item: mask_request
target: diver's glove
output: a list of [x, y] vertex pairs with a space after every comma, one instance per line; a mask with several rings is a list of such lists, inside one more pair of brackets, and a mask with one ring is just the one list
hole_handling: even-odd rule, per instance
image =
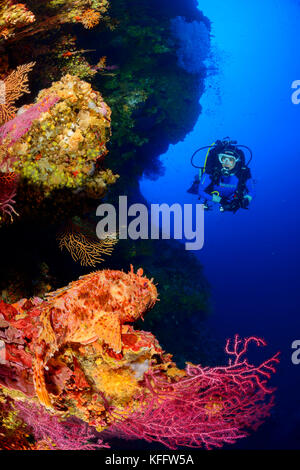
[[249, 205], [252, 198], [251, 196], [247, 195], [246, 195], [241, 202], [241, 207], [245, 209], [247, 209]]
[[204, 210], [212, 210], [212, 203], [208, 202], [210, 201], [205, 200], [201, 197], [199, 197], [200, 204], [203, 204]]

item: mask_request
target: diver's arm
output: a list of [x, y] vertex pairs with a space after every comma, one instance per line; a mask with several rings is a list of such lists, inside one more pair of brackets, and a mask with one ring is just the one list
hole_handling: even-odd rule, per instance
[[213, 199], [212, 195], [205, 192], [205, 191], [207, 188], [211, 183], [211, 176], [206, 173], [204, 173], [202, 177], [199, 185], [199, 189], [198, 193], [199, 195], [199, 199], [205, 201], [212, 201]]

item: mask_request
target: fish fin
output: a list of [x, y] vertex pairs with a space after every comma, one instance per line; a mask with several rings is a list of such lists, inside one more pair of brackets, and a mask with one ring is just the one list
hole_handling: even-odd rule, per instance
[[37, 396], [41, 404], [44, 405], [46, 408], [53, 409], [50, 399], [46, 386], [44, 372], [44, 367], [42, 361], [38, 358], [36, 358], [34, 362], [33, 370], [33, 374], [34, 384]]
[[81, 341], [80, 343], [85, 346], [86, 345], [88, 345], [96, 341], [97, 339], [98, 341], [98, 335], [93, 336], [95, 337], [90, 338], [85, 341]]
[[79, 277], [79, 279], [75, 281], [70, 282], [68, 285], [58, 289], [57, 290], [46, 293], [45, 297], [47, 301], [50, 301], [64, 294], [71, 289], [82, 285], [84, 283], [82, 282], [87, 282], [95, 276], [95, 274], [99, 273], [101, 271], [96, 271]]
[[56, 290], [56, 291], [49, 292], [45, 294], [45, 297], [47, 301], [51, 301], [53, 299], [63, 295], [68, 289], [69, 291], [69, 286], [68, 286], [61, 288]]
[[99, 320], [96, 325], [95, 332], [100, 340], [104, 342], [112, 349], [117, 353], [120, 353], [122, 348], [121, 337], [121, 327], [120, 322], [119, 315], [115, 313], [111, 314], [104, 314]]

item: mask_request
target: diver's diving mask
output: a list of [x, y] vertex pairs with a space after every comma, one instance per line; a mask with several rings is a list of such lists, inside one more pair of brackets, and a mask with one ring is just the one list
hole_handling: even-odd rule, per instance
[[220, 163], [223, 165], [228, 165], [231, 167], [229, 168], [234, 168], [234, 167], [239, 159], [233, 155], [222, 153], [221, 153], [218, 155]]

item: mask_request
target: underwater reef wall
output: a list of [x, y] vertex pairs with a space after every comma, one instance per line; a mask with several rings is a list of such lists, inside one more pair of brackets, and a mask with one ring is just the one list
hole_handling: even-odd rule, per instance
[[[201, 111], [199, 101], [204, 88], [205, 67], [201, 66], [195, 75], [178, 64], [178, 52], [180, 48], [171, 22], [180, 19], [188, 25], [197, 25], [203, 33], [195, 48], [203, 60], [208, 52], [210, 21], [202, 15], [194, 1], [163, 2], [142, 0], [114, 0], [109, 3], [105, 1], [76, 2], [76, 9], [72, 2], [27, 2], [28, 8], [33, 12], [35, 19], [29, 27], [21, 26], [29, 34], [20, 37], [16, 34], [0, 41], [4, 53], [1, 58], [0, 75], [4, 77], [18, 65], [35, 60], [36, 64], [31, 75], [31, 90], [36, 93], [42, 88], [48, 88], [53, 80], [67, 74], [75, 75], [82, 79], [91, 81], [101, 93], [112, 110], [112, 136], [109, 148], [112, 171], [122, 175], [118, 186], [124, 191], [129, 184], [128, 173], [135, 180], [146, 170], [152, 174], [161, 171], [157, 156], [165, 151], [168, 145], [183, 139], [192, 129]], [[87, 11], [96, 11], [100, 16], [89, 30], [82, 25], [83, 7], [85, 3]], [[52, 22], [47, 30], [45, 20], [46, 13]], [[187, 43], [194, 40], [187, 32], [186, 39]], [[19, 54], [21, 44], [23, 56]]]
[[[128, 175], [138, 178], [145, 172], [154, 176], [162, 171], [157, 157], [165, 151], [170, 143], [174, 144], [183, 139], [193, 128], [201, 111], [199, 101], [204, 89], [204, 80], [207, 72], [203, 64], [197, 74], [192, 74], [180, 66], [178, 59], [178, 42], [171, 23], [178, 17], [193, 21], [206, 31], [206, 35], [196, 49], [202, 50], [202, 61], [208, 53], [208, 45], [210, 37], [210, 24], [208, 19], [204, 17], [196, 7], [192, 9], [189, 2], [151, 2], [151, 7], [146, 0], [129, 2], [122, 0], [111, 3], [110, 15], [118, 20], [118, 27], [103, 35], [103, 43], [108, 44], [112, 64], [116, 67], [112, 75], [101, 74], [94, 77], [112, 110], [112, 137], [109, 147], [114, 160], [117, 164], [118, 172], [121, 176], [118, 187], [125, 189], [122, 183], [129, 185]], [[102, 54], [107, 55], [103, 48]]]

